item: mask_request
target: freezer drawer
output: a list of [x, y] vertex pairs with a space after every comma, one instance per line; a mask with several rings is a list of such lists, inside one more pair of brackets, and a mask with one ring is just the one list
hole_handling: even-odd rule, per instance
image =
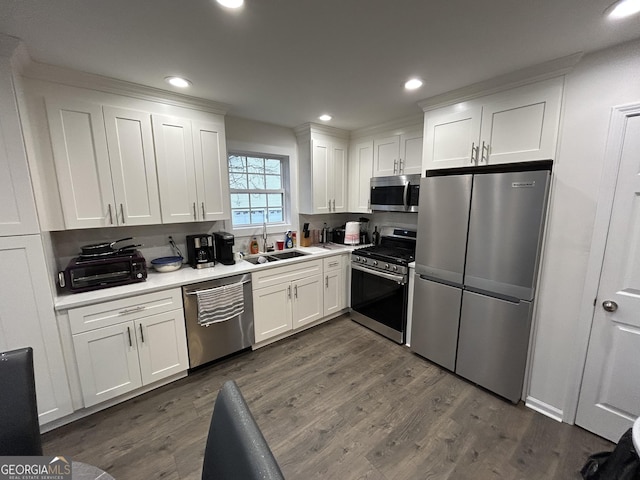
[[420, 206], [418, 220], [418, 230], [416, 252], [416, 272], [421, 275], [448, 283], [462, 284], [464, 268], [471, 195], [472, 175], [457, 175], [448, 177], [425, 177], [421, 181]]
[[533, 298], [548, 187], [549, 172], [545, 170], [521, 172], [508, 172], [492, 174], [478, 174], [474, 175], [464, 285], [475, 291], [491, 292], [497, 295], [529, 300]]
[[456, 372], [461, 376], [516, 403], [521, 397], [528, 347], [532, 308], [532, 303], [523, 301], [515, 303], [466, 291], [463, 291]]
[[462, 294], [461, 288], [457, 288], [427, 280], [416, 274], [415, 280], [411, 340], [411, 350], [420, 355], [454, 372], [455, 365], [460, 309]]

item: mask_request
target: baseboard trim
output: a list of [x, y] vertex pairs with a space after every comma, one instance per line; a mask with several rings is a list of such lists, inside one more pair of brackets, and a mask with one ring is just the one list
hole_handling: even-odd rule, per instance
[[538, 412], [559, 422], [563, 422], [563, 411], [546, 403], [532, 397], [527, 396], [525, 402], [526, 407]]

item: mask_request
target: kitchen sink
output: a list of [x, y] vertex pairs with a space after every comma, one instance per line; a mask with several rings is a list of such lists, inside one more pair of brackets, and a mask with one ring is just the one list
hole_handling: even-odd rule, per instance
[[[244, 260], [255, 265], [257, 265], [275, 261], [279, 260], [279, 258], [276, 258], [270, 255], [258, 255], [260, 256], [250, 257], [245, 257]], [[258, 261], [262, 258], [263, 258], [267, 261]]]
[[287, 251], [278, 253], [273, 253], [268, 256], [274, 257], [278, 259], [287, 259], [304, 256], [308, 255], [307, 253], [303, 253], [295, 250], [291, 251]]

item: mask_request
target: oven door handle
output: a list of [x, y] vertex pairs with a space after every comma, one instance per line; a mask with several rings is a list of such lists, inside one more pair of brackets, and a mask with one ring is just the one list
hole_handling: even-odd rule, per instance
[[351, 268], [357, 270], [373, 275], [378, 276], [390, 280], [394, 281], [399, 284], [402, 285], [406, 284], [406, 280], [405, 276], [392, 274], [372, 269], [358, 265], [359, 264], [352, 263]]

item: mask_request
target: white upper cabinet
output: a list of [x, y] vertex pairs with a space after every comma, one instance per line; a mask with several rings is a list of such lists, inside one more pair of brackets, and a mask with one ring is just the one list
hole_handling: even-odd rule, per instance
[[45, 98], [51, 138], [51, 142], [66, 229], [100, 227], [122, 225], [140, 225], [160, 223], [160, 208], [156, 176], [150, 115], [142, 112], [118, 108], [104, 107], [104, 115], [102, 105], [73, 98]]
[[374, 139], [374, 163], [373, 176], [380, 176], [403, 175], [420, 173], [422, 169], [422, 158], [423, 134], [421, 130], [416, 130], [401, 134], [377, 138]]
[[155, 141], [159, 184], [163, 223], [174, 223], [228, 219], [230, 215], [228, 175], [224, 122], [193, 122], [188, 119], [158, 115], [153, 115], [153, 129]]
[[9, 59], [4, 57], [0, 57], [0, 171], [4, 173], [0, 174], [0, 236], [21, 235], [39, 233], [39, 228], [29, 173], [25, 149]]
[[349, 197], [348, 210], [350, 212], [368, 213], [370, 210], [370, 179], [373, 174], [373, 140], [357, 142], [353, 144], [350, 151], [348, 175], [349, 183], [348, 193]]
[[304, 132], [297, 130], [299, 138], [300, 184], [300, 212], [309, 214], [347, 212], [347, 172], [348, 144], [347, 140], [336, 136], [323, 134], [307, 128]]
[[437, 110], [426, 112], [424, 130], [424, 157], [425, 169], [435, 169], [457, 167], [490, 165], [551, 159], [555, 158], [563, 84], [562, 77], [517, 88]]

